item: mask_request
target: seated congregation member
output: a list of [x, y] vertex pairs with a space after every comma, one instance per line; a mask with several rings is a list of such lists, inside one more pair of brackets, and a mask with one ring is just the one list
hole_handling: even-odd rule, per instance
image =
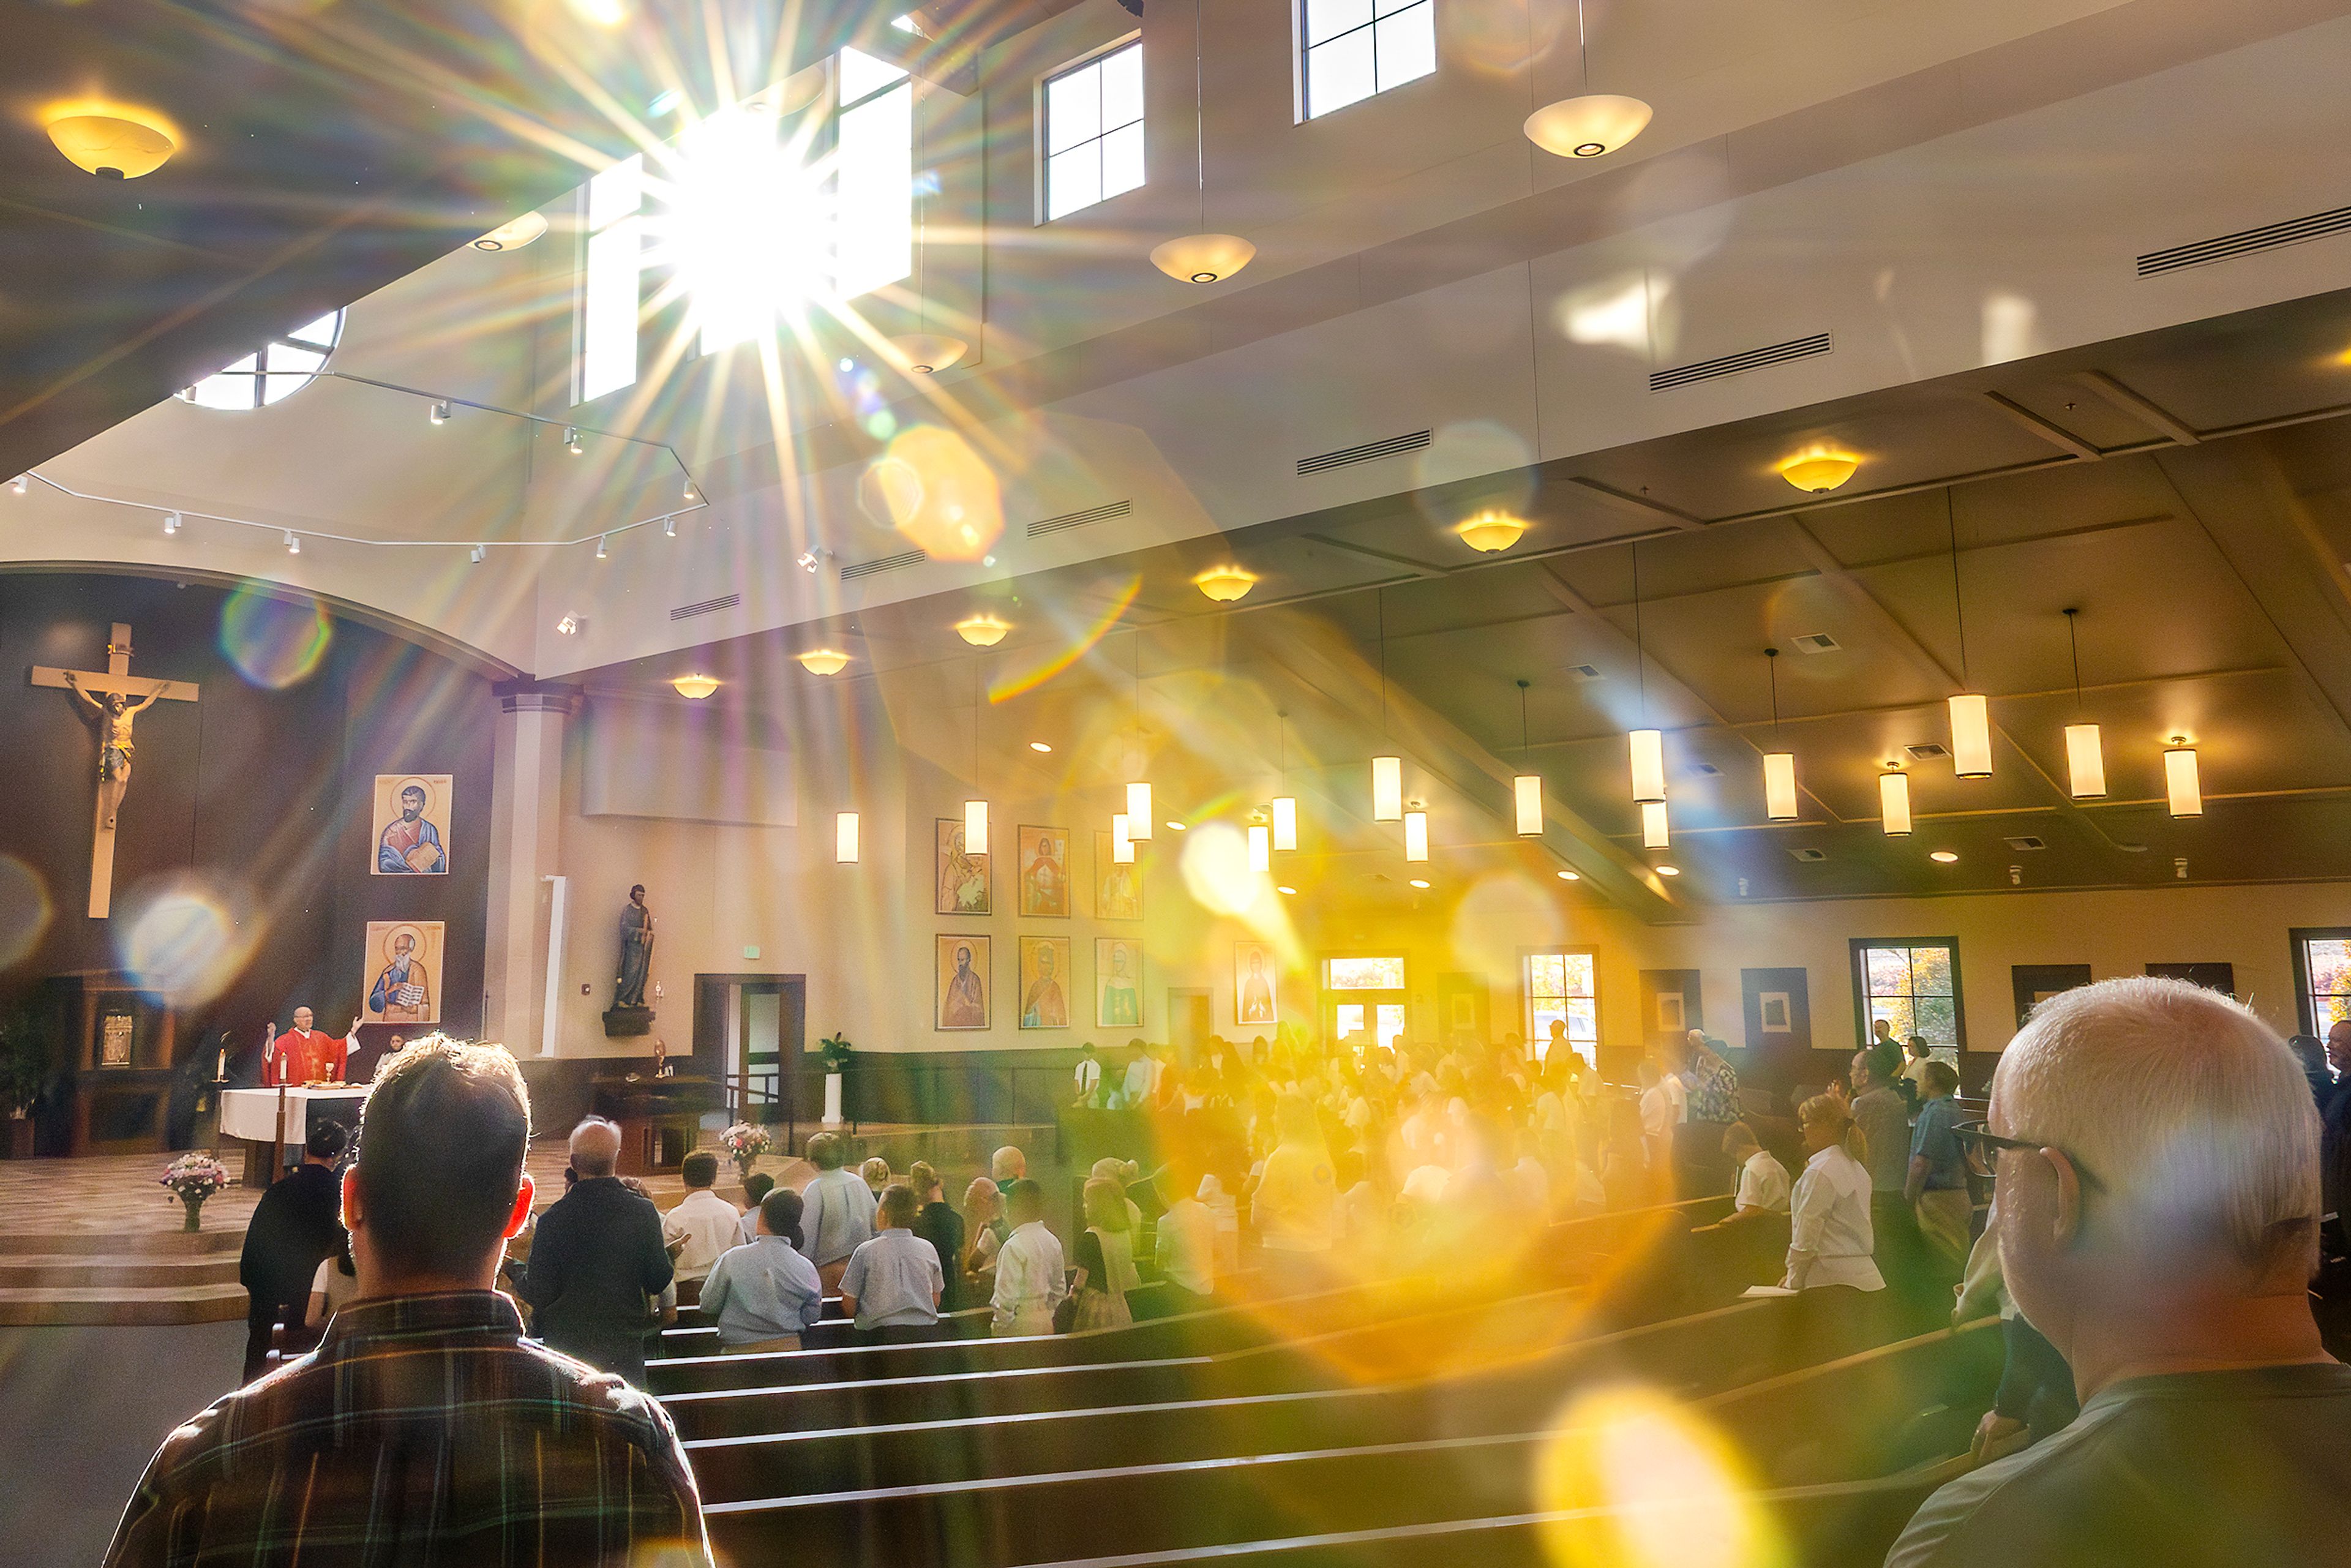
[[1857, 1349], [1868, 1328], [1868, 1297], [1884, 1291], [1886, 1283], [1874, 1260], [1868, 1171], [1850, 1150], [1860, 1140], [1844, 1104], [1824, 1093], [1803, 1102], [1798, 1122], [1808, 1160], [1792, 1197], [1792, 1233], [1782, 1285], [1806, 1297], [1802, 1329], [1816, 1360]]
[[346, 1232], [335, 1255], [322, 1261], [314, 1276], [305, 1323], [313, 1333], [323, 1331], [334, 1313], [354, 1299], [357, 1290], [356, 1271]]
[[801, 1333], [821, 1318], [822, 1288], [814, 1265], [801, 1253], [803, 1204], [799, 1193], [771, 1189], [751, 1218], [758, 1228], [754, 1239], [723, 1253], [704, 1283], [701, 1304], [705, 1313], [715, 1318], [724, 1351], [745, 1354], [798, 1350]]
[[760, 1207], [768, 1194], [776, 1188], [775, 1177], [767, 1173], [756, 1171], [744, 1178], [743, 1187], [747, 1207], [742, 1215], [738, 1229], [738, 1244], [746, 1244], [756, 1238]]
[[945, 1289], [940, 1301], [941, 1312], [960, 1311], [970, 1304], [962, 1264], [966, 1229], [964, 1219], [944, 1198], [942, 1180], [928, 1161], [917, 1161], [909, 1168], [908, 1184], [915, 1192], [919, 1206], [913, 1232], [931, 1245], [944, 1272]]
[[681, 1176], [686, 1190], [684, 1198], [664, 1217], [664, 1241], [673, 1253], [680, 1295], [691, 1305], [702, 1282], [722, 1252], [740, 1242], [743, 1213], [714, 1189], [719, 1168], [718, 1155], [705, 1149], [685, 1155], [681, 1166]]
[[654, 1321], [650, 1302], [671, 1286], [675, 1270], [664, 1242], [660, 1210], [614, 1175], [621, 1145], [620, 1129], [609, 1121], [592, 1117], [577, 1125], [569, 1139], [570, 1165], [580, 1177], [574, 1188], [540, 1215], [522, 1289], [523, 1299], [533, 1308], [533, 1330], [547, 1345], [640, 1385], [644, 1381], [644, 1335]]
[[807, 1254], [816, 1266], [829, 1293], [837, 1291], [852, 1253], [872, 1237], [877, 1198], [859, 1172], [844, 1168], [846, 1146], [838, 1134], [820, 1132], [810, 1138], [805, 1154], [819, 1172], [801, 1191], [805, 1206], [803, 1225], [808, 1239]]
[[1958, 1074], [1948, 1063], [1928, 1059], [1919, 1075], [1923, 1094], [1912, 1136], [1905, 1190], [1942, 1282], [1956, 1281], [1963, 1270], [1971, 1239], [1972, 1209], [1963, 1151], [1956, 1135]]
[[1966, 1132], [1971, 1160], [1994, 1172], [2000, 1254], [2006, 1290], [2070, 1366], [2081, 1414], [2058, 1435], [1948, 1484], [1927, 1501], [1887, 1558], [1892, 1568], [2092, 1563], [2169, 1568], [2339, 1563], [2351, 1534], [2351, 1370], [2325, 1353], [2307, 1298], [2320, 1216], [2317, 1120], [2304, 1076], [2274, 1031], [2234, 999], [2179, 980], [2130, 977], [2075, 988], [2040, 1004], [2002, 1053], [1992, 1082], [1988, 1124]]
[[1761, 1147], [1751, 1127], [1741, 1120], [1729, 1124], [1722, 1141], [1724, 1153], [1737, 1170], [1733, 1213], [1740, 1215], [1790, 1215], [1792, 1207], [1792, 1183], [1786, 1169], [1775, 1156]]
[[1073, 1327], [1078, 1331], [1121, 1326], [1134, 1322], [1127, 1293], [1142, 1283], [1132, 1254], [1136, 1231], [1130, 1224], [1131, 1203], [1119, 1181], [1096, 1176], [1083, 1184], [1081, 1206], [1085, 1228], [1075, 1239], [1072, 1260], [1078, 1303]]
[[249, 1382], [263, 1374], [277, 1324], [287, 1323], [300, 1336], [307, 1320], [310, 1291], [320, 1263], [341, 1250], [345, 1233], [339, 1215], [340, 1185], [334, 1167], [347, 1148], [348, 1134], [341, 1124], [327, 1121], [309, 1132], [300, 1166], [271, 1185], [258, 1201], [244, 1238], [238, 1279], [248, 1293], [248, 1333], [242, 1381]]
[[882, 1192], [875, 1215], [876, 1235], [859, 1246], [847, 1263], [840, 1283], [843, 1312], [852, 1317], [862, 1336], [873, 1343], [919, 1343], [937, 1338], [939, 1302], [945, 1288], [945, 1272], [932, 1244], [913, 1233], [920, 1207], [913, 1186], [893, 1181]]
[[1039, 1185], [1023, 1178], [1014, 1181], [1002, 1195], [1013, 1229], [998, 1251], [992, 1303], [991, 1333], [997, 1336], [1051, 1334], [1055, 1310], [1067, 1294], [1066, 1267], [1062, 1246], [1043, 1222], [1043, 1193]]
[[1668, 1084], [1678, 1084], [1678, 1079], [1664, 1072], [1656, 1058], [1645, 1055], [1636, 1066], [1636, 1076], [1641, 1091], [1638, 1103], [1644, 1168], [1649, 1173], [1653, 1201], [1668, 1201], [1673, 1197], [1672, 1180], [1679, 1127], [1678, 1107]]
[[467, 1568], [711, 1563], [695, 1484], [667, 1416], [650, 1397], [525, 1338], [513, 1303], [493, 1288], [505, 1241], [523, 1227], [534, 1193], [522, 1166], [530, 1127], [526, 1089], [513, 1061], [501, 1048], [420, 1040], [379, 1074], [360, 1116], [360, 1159], [341, 1183], [359, 1288], [316, 1352], [217, 1403], [171, 1434], [139, 1483], [105, 1560], [108, 1568], [234, 1563], [252, 1568], [324, 1568], [371, 1563]]
[[1168, 1190], [1181, 1194], [1160, 1216], [1155, 1233], [1155, 1265], [1165, 1286], [1165, 1312], [1170, 1314], [1200, 1310], [1210, 1304], [1216, 1280], [1217, 1218], [1197, 1196], [1191, 1166], [1172, 1162], [1162, 1176]]

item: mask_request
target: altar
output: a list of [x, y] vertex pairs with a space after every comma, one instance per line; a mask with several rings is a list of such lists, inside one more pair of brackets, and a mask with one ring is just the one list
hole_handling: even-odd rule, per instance
[[[219, 1129], [224, 1141], [234, 1138], [245, 1145], [244, 1186], [266, 1186], [287, 1163], [281, 1154], [277, 1170], [272, 1170], [270, 1150], [280, 1145], [297, 1160], [311, 1129], [321, 1123], [334, 1120], [354, 1134], [369, 1085], [334, 1083], [298, 1087], [227, 1089], [221, 1092]], [[282, 1103], [284, 1123], [278, 1121]]]

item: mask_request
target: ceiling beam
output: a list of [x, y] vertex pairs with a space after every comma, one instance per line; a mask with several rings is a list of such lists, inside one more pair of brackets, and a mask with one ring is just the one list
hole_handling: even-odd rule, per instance
[[2104, 455], [2100, 450], [2052, 421], [2022, 406], [1997, 391], [1987, 391], [1983, 395], [1991, 405], [2027, 431], [2082, 460], [2094, 461]]
[[1661, 521], [1677, 529], [1688, 531], [1699, 530], [1708, 526], [1706, 521], [1645, 497], [1633, 496], [1589, 476], [1576, 476], [1568, 477], [1567, 483], [1614, 507], [1653, 523]]
[[2202, 434], [2170, 413], [2103, 371], [2090, 370], [2082, 372], [2074, 379], [2116, 408], [2180, 445], [2199, 444]]
[[1423, 580], [1438, 580], [1450, 575], [1450, 569], [1414, 558], [1353, 542], [1323, 533], [1308, 533], [1297, 536], [1303, 540], [1376, 563], [1399, 567]]

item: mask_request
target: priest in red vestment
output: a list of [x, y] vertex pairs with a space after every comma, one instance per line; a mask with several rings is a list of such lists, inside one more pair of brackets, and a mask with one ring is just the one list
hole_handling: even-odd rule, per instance
[[348, 1056], [355, 1043], [360, 1019], [354, 1019], [345, 1038], [334, 1039], [312, 1029], [313, 1013], [307, 1006], [295, 1009], [292, 1029], [271, 1039], [265, 1046], [262, 1071], [263, 1086], [297, 1086], [318, 1082], [343, 1082]]

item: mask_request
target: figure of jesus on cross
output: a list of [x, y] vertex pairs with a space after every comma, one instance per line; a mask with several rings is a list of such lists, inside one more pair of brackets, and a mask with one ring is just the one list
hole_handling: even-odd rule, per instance
[[120, 810], [131, 779], [135, 717], [158, 700], [197, 702], [200, 691], [193, 683], [131, 676], [131, 627], [114, 622], [108, 646], [108, 669], [103, 672], [78, 671], [36, 666], [28, 672], [32, 685], [66, 689], [96, 712], [99, 735], [98, 788], [94, 820], [89, 915], [95, 920], [110, 915], [116, 826]]

